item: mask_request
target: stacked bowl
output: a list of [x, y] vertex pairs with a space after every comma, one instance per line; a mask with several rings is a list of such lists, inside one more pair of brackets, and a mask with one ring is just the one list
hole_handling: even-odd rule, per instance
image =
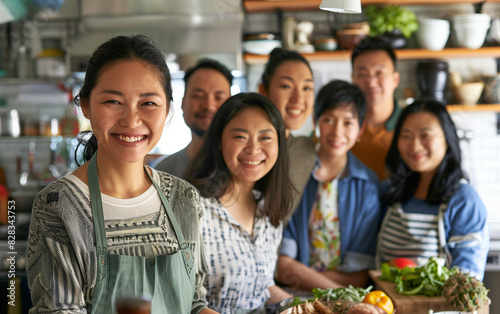
[[419, 29], [417, 31], [417, 39], [421, 48], [433, 50], [437, 51], [442, 50], [445, 46], [449, 37], [450, 33], [450, 25], [449, 21], [441, 19], [425, 18], [418, 18], [419, 25]]
[[454, 32], [457, 42], [460, 47], [465, 47], [471, 49], [476, 49], [480, 48], [483, 44], [485, 40], [488, 30], [490, 26], [491, 17], [487, 14], [479, 13], [475, 13], [471, 14], [461, 14], [453, 16], [453, 26]]

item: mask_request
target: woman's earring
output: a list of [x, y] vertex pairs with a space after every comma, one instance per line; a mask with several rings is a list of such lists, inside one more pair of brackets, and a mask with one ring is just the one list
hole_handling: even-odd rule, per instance
[[318, 140], [320, 136], [320, 130], [318, 125], [316, 125], [315, 130], [315, 135]]

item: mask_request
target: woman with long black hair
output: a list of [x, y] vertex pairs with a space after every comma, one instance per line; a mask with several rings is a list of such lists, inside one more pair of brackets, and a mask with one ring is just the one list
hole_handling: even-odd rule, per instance
[[486, 208], [476, 192], [465, 180], [465, 175], [461, 167], [461, 153], [458, 138], [454, 124], [446, 109], [441, 103], [431, 100], [416, 102], [405, 108], [399, 119], [386, 161], [386, 166], [390, 173], [390, 185], [384, 199], [389, 206], [379, 233], [378, 254], [380, 262], [386, 262], [397, 257], [407, 257], [422, 265], [428, 258], [435, 256], [446, 258], [447, 266], [458, 266], [464, 271], [478, 278], [483, 279], [489, 243], [489, 228]]

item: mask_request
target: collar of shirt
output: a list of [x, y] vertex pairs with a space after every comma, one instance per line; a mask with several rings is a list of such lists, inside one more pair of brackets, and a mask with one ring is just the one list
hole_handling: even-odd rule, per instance
[[385, 124], [386, 130], [390, 132], [394, 130], [395, 128], [400, 115], [403, 109], [399, 106], [396, 99], [394, 99], [394, 109], [391, 115]]
[[[265, 226], [267, 218], [263, 214], [263, 210], [264, 200], [260, 198], [261, 194], [259, 191], [253, 190], [254, 197], [257, 201], [257, 205], [253, 229], [254, 241], [260, 230]], [[238, 228], [243, 230], [240, 223], [234, 218], [226, 208], [222, 205], [218, 199], [212, 197], [211, 201], [213, 204], [217, 204], [219, 205], [212, 208], [213, 212], [213, 215], [222, 221], [226, 221], [228, 223], [233, 225]]]
[[[347, 179], [352, 177], [368, 181], [372, 180], [372, 179], [366, 169], [360, 161], [349, 151], [348, 153], [347, 164], [344, 168], [343, 173], [337, 178], [342, 179]], [[315, 175], [316, 170], [320, 165], [320, 161], [318, 157], [316, 160], [316, 165], [312, 172], [312, 176], [316, 181], [320, 182]]]

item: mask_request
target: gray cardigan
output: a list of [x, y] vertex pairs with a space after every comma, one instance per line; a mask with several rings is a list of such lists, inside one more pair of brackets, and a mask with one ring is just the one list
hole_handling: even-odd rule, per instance
[[[90, 313], [97, 271], [96, 260], [95, 235], [91, 213], [89, 196], [68, 178], [63, 177], [43, 189], [36, 197], [33, 207], [27, 251], [27, 269], [28, 281], [34, 306], [29, 313]], [[164, 210], [132, 219], [105, 221], [108, 246], [108, 251], [112, 254], [146, 256], [149, 251], [158, 254], [172, 254], [178, 251], [178, 241]], [[207, 306], [206, 297], [206, 290], [203, 285], [206, 269], [203, 253], [203, 243], [199, 230], [199, 223], [202, 213], [198, 191], [188, 183], [166, 173], [158, 172], [160, 180], [159, 186], [165, 194], [179, 223], [186, 241], [192, 247], [196, 262], [196, 292], [193, 299], [192, 313], [198, 313]], [[171, 199], [172, 189], [176, 187], [175, 199]]]

